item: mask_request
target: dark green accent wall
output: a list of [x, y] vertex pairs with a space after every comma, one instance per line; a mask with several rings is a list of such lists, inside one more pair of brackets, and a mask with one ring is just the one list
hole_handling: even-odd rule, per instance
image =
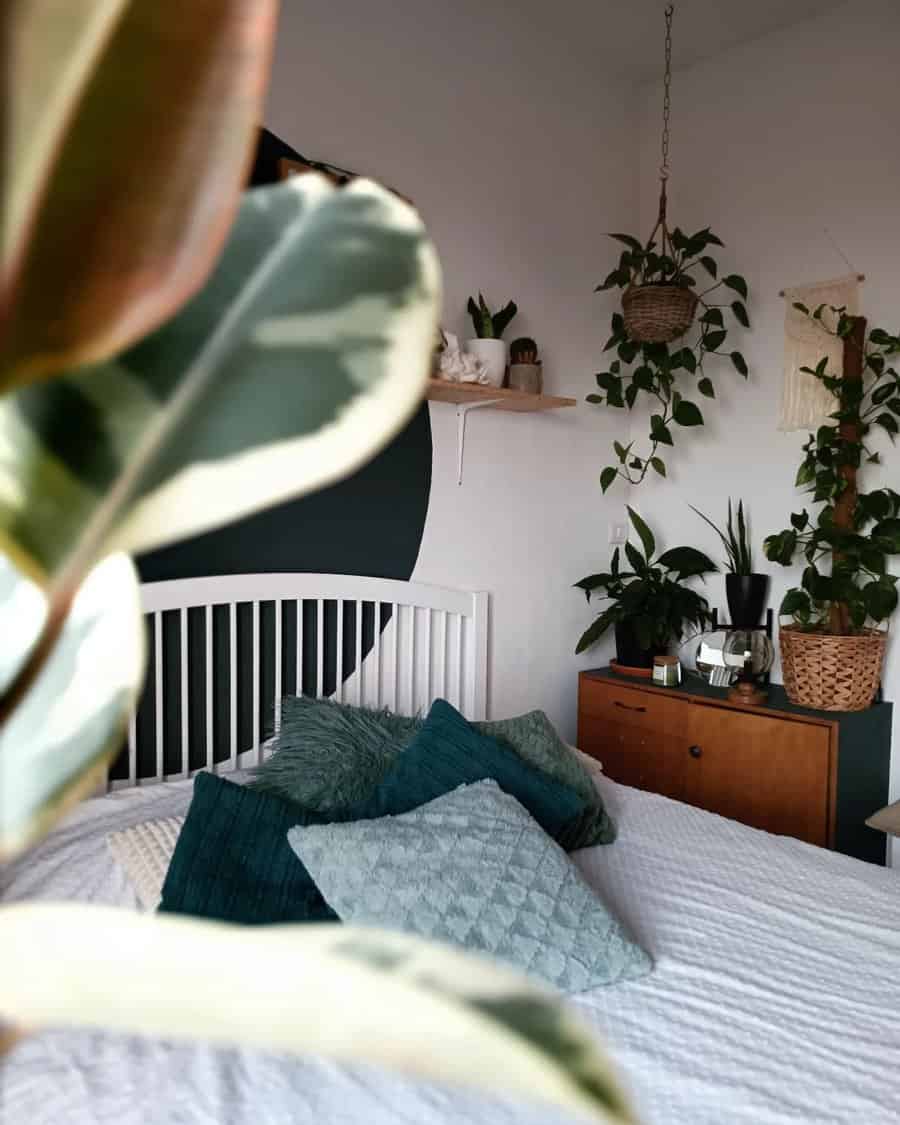
[[423, 404], [410, 423], [388, 447], [351, 477], [321, 491], [266, 510], [232, 524], [139, 557], [136, 563], [143, 582], [215, 574], [290, 571], [356, 574], [409, 580], [416, 563], [427, 514], [431, 482], [432, 438], [427, 404]]

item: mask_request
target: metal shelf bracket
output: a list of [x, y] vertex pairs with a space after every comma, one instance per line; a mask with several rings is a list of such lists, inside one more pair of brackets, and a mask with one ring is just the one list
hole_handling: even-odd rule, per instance
[[457, 485], [461, 486], [463, 479], [463, 471], [467, 416], [470, 411], [494, 406], [501, 402], [501, 398], [456, 404], [457, 420], [457, 458], [458, 476]]

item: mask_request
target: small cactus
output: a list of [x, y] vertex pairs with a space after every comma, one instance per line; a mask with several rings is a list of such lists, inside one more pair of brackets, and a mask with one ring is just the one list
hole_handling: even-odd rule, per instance
[[467, 310], [472, 320], [477, 338], [501, 339], [504, 331], [518, 311], [517, 305], [513, 301], [509, 301], [504, 307], [492, 314], [483, 296], [479, 291], [478, 304], [471, 296], [468, 301]]
[[510, 361], [514, 364], [539, 364], [537, 344], [533, 339], [524, 337], [514, 340], [510, 347]]

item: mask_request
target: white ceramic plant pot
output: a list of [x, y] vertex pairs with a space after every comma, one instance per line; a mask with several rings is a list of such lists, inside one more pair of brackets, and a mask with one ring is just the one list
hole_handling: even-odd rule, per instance
[[507, 344], [502, 340], [477, 338], [468, 340], [466, 344], [466, 350], [475, 356], [485, 364], [489, 386], [502, 387], [505, 379], [507, 360]]
[[532, 394], [542, 394], [542, 368], [540, 363], [534, 364], [520, 364], [512, 363], [509, 367], [509, 379], [508, 383], [510, 388]]

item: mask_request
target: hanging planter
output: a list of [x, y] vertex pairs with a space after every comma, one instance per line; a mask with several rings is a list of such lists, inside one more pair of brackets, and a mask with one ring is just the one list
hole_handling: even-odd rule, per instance
[[[632, 276], [622, 298], [624, 327], [631, 340], [644, 344], [667, 344], [684, 336], [693, 324], [699, 297], [692, 290], [693, 279], [684, 269], [684, 258], [679, 258], [679, 251], [684, 249], [681, 231], [676, 244], [667, 224], [667, 185], [669, 174], [669, 124], [671, 105], [671, 33], [674, 5], [670, 4], [665, 11], [666, 27], [663, 120], [660, 177], [660, 195], [657, 221], [642, 252], [634, 252], [624, 264]], [[659, 254], [655, 253], [657, 236], [659, 240]]]
[[[703, 416], [695, 401], [685, 397], [685, 382], [702, 397], [715, 398], [715, 387], [704, 366], [708, 356], [724, 357], [743, 378], [749, 373], [742, 353], [725, 348], [732, 321], [749, 328], [749, 319], [744, 302], [749, 292], [745, 280], [735, 273], [719, 277], [719, 266], [710, 248], [724, 245], [708, 227], [690, 235], [668, 225], [669, 136], [671, 69], [671, 30], [674, 7], [670, 4], [665, 12], [666, 28], [664, 97], [659, 209], [656, 224], [645, 242], [627, 233], [609, 235], [625, 245], [617, 265], [595, 291], [622, 289], [622, 312], [612, 314], [611, 334], [604, 350], [617, 352], [608, 369], [595, 375], [600, 392], [587, 396], [587, 402], [632, 410], [642, 392], [652, 398], [648, 451], [636, 452], [634, 443], [613, 443], [618, 463], [604, 468], [600, 479], [604, 493], [619, 476], [630, 484], [640, 484], [650, 470], [661, 476], [667, 475], [660, 447], [674, 445], [676, 428], [703, 425]], [[707, 276], [713, 283], [702, 289], [698, 282]], [[715, 299], [730, 289], [731, 293], [726, 300]]]
[[626, 290], [622, 300], [625, 330], [633, 340], [654, 343], [669, 343], [683, 336], [691, 326], [694, 319], [698, 298], [689, 288], [671, 284], [632, 286]]

